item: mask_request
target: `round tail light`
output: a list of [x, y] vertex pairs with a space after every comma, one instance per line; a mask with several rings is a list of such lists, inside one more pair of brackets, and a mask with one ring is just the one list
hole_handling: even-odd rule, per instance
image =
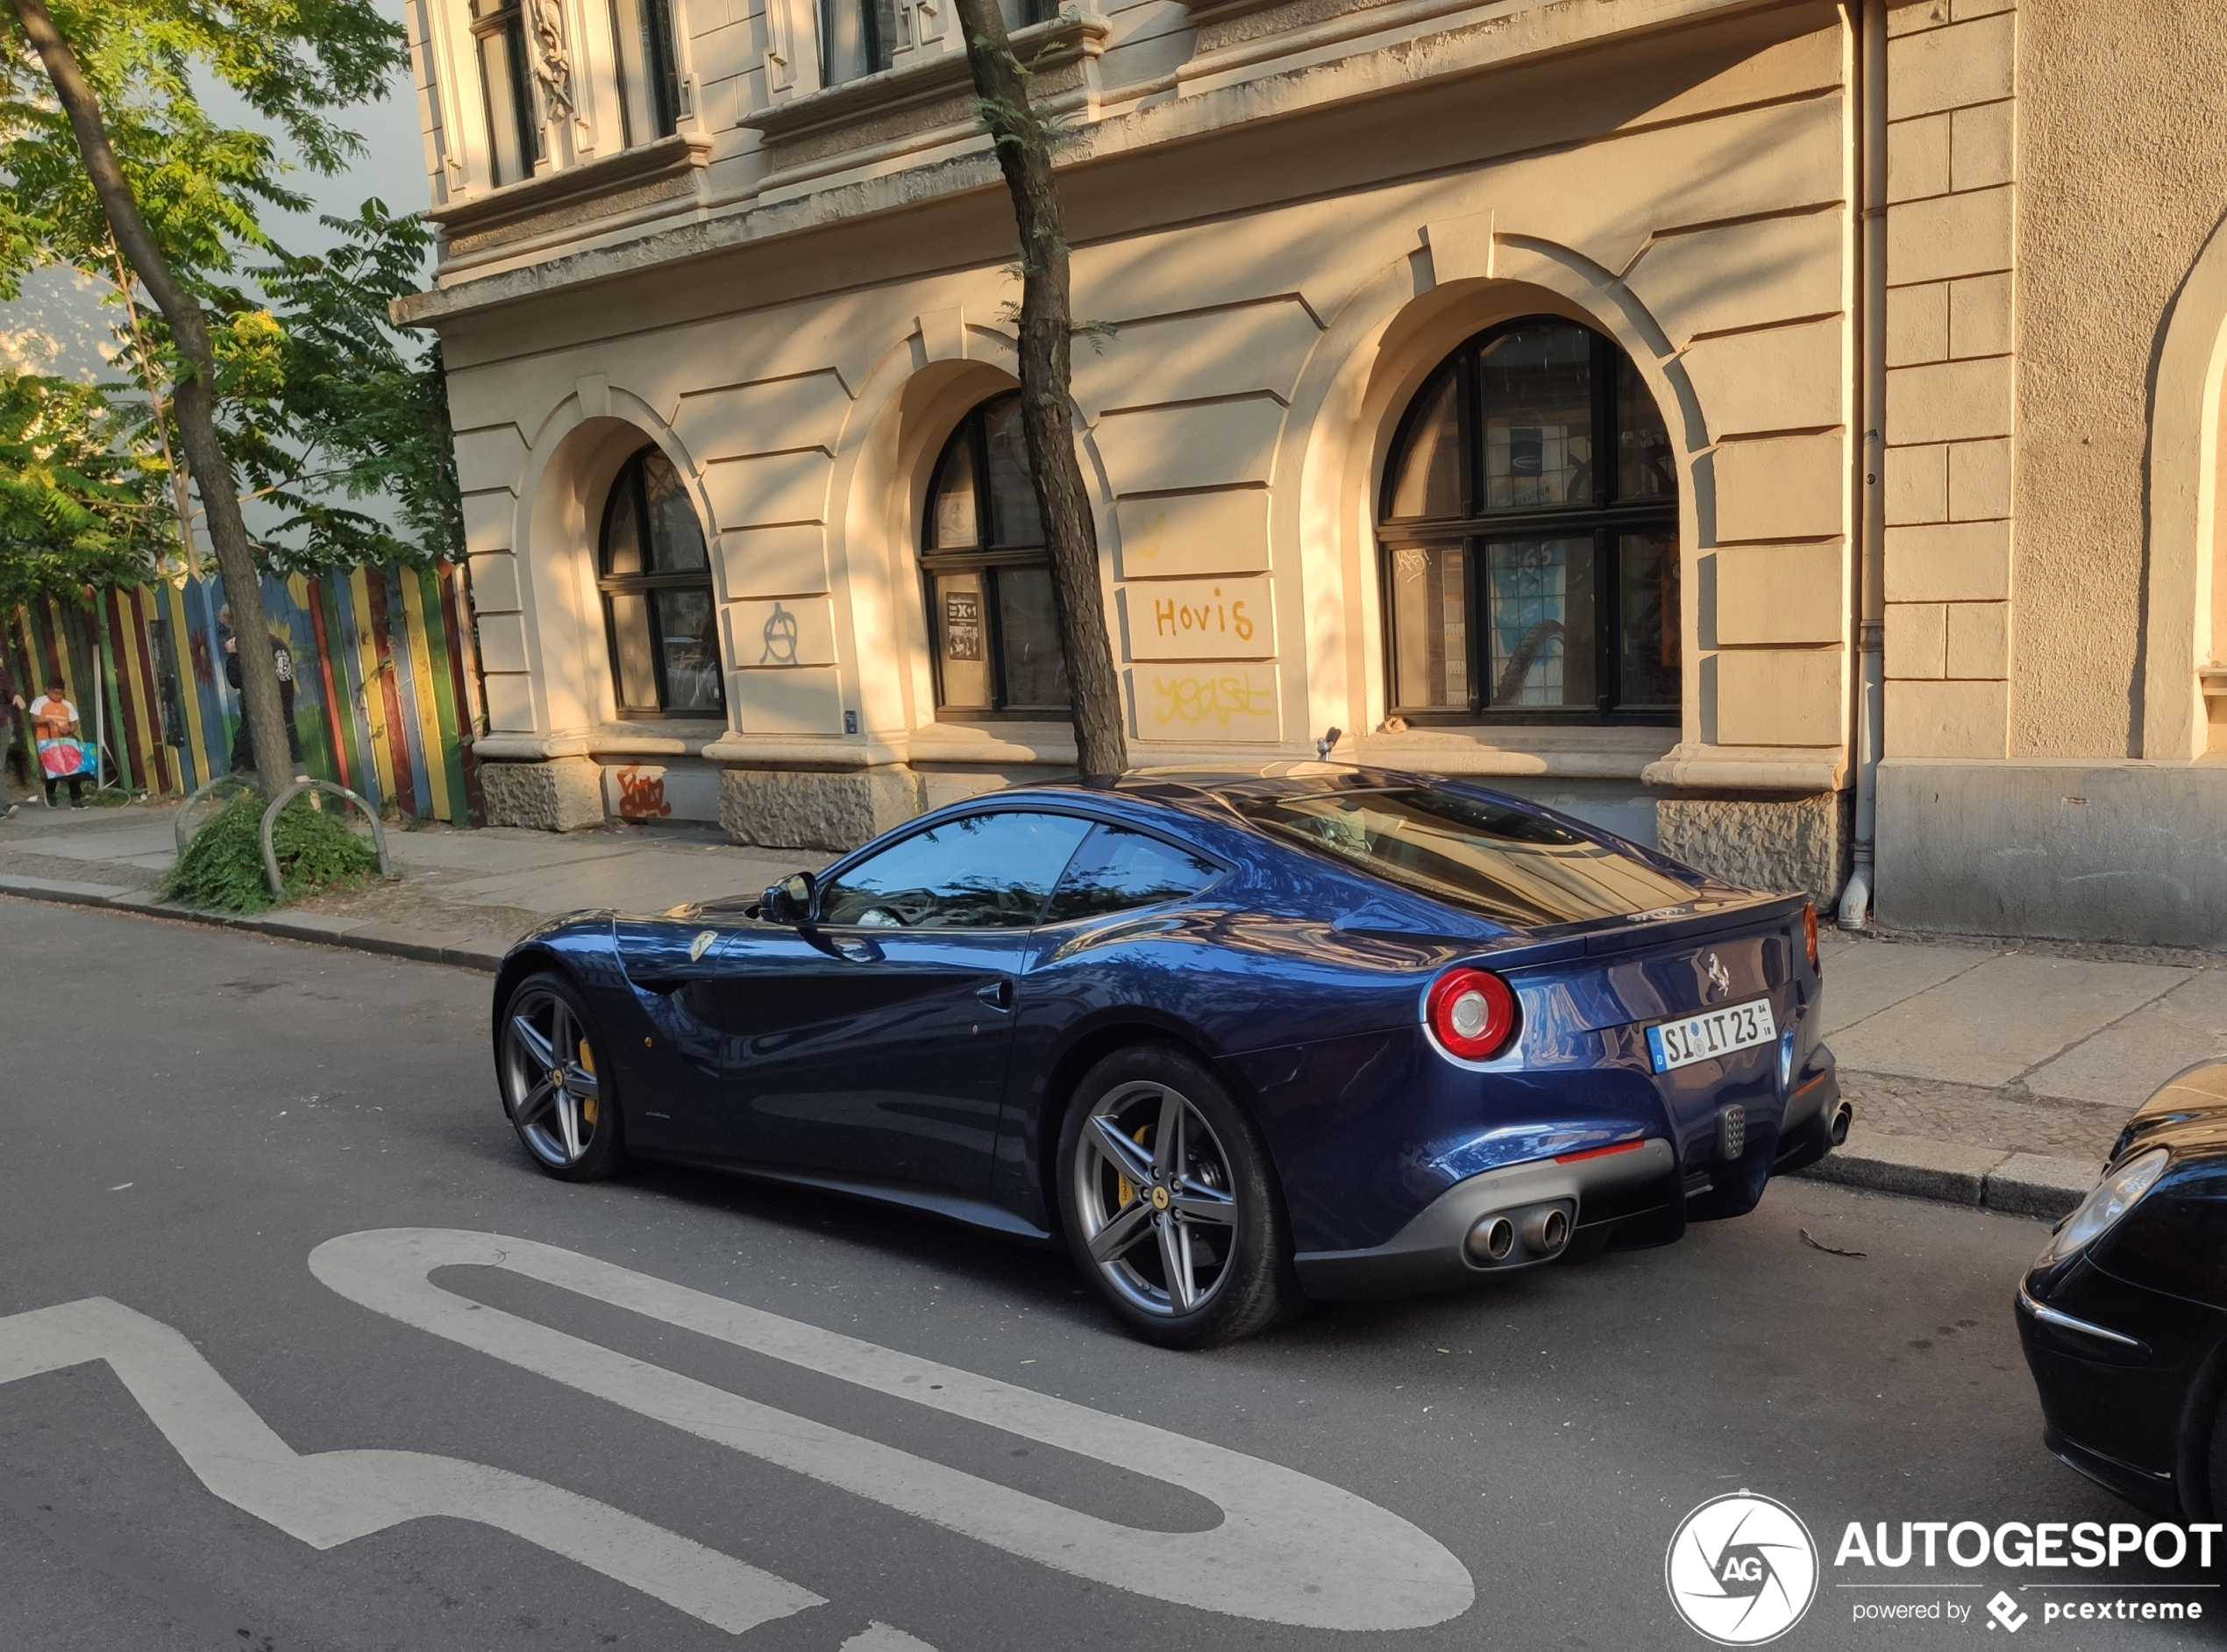
[[1517, 1030], [1517, 1003], [1512, 991], [1503, 979], [1487, 970], [1458, 966], [1443, 973], [1432, 986], [1427, 1001], [1427, 1020], [1436, 1039], [1448, 1053], [1467, 1059], [1491, 1059], [1505, 1051]]
[[1818, 918], [1814, 902], [1806, 902], [1804, 909], [1803, 921], [1808, 961], [1813, 973], [1821, 975], [1819, 958]]

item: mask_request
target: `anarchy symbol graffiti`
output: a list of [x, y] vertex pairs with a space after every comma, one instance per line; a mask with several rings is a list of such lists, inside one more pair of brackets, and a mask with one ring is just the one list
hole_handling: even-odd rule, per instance
[[765, 621], [762, 632], [763, 650], [759, 664], [796, 665], [799, 635], [796, 616], [776, 601], [772, 612]]

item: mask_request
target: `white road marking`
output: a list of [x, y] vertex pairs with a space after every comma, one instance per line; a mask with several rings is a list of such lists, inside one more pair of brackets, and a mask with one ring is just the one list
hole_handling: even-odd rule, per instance
[[[81, 1364], [104, 1361], [211, 1493], [321, 1550], [410, 1520], [443, 1515], [495, 1527], [585, 1565], [734, 1634], [826, 1603], [813, 1592], [608, 1506], [532, 1478], [451, 1457], [400, 1451], [342, 1450], [301, 1456], [283, 1442], [178, 1330], [110, 1300], [91, 1298], [0, 1319], [0, 1384]], [[907, 1639], [880, 1643], [890, 1652], [922, 1644]]]
[[879, 1621], [872, 1621], [865, 1630], [844, 1641], [837, 1652], [936, 1652], [935, 1648], [912, 1636]]
[[[497, 1235], [438, 1228], [397, 1228], [345, 1235], [317, 1247], [309, 1266], [325, 1285], [364, 1307], [707, 1439], [897, 1508], [1051, 1568], [1162, 1600], [1285, 1626], [1366, 1630], [1424, 1627], [1461, 1615], [1475, 1599], [1472, 1578], [1455, 1556], [1412, 1524], [1346, 1491], [1258, 1458], [717, 1298], [553, 1246]], [[498, 1267], [830, 1377], [1186, 1488], [1218, 1504], [1225, 1520], [1210, 1532], [1169, 1534], [1122, 1526], [777, 1409], [452, 1293], [427, 1278], [435, 1268]]]

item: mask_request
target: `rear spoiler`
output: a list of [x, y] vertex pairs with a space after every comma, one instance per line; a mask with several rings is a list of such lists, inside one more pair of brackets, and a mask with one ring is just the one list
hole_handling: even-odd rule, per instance
[[1698, 941], [1723, 932], [1753, 929], [1760, 923], [1782, 920], [1797, 922], [1807, 895], [1770, 895], [1678, 918], [1648, 919], [1642, 914], [1590, 928], [1583, 937], [1583, 954], [1592, 957], [1639, 951], [1683, 941]]

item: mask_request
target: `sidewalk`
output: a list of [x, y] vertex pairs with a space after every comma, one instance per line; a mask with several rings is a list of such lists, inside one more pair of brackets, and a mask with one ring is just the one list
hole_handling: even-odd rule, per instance
[[[2054, 1218], [2087, 1192], [2126, 1115], [2167, 1078], [2196, 1061], [2227, 1055], [2227, 955], [2046, 943], [1826, 934], [1822, 938], [1827, 1036], [1857, 1119], [1847, 1143], [1810, 1173], [1862, 1187]], [[708, 829], [623, 827], [561, 835], [508, 829], [392, 830], [388, 839], [403, 880], [321, 898], [253, 919], [214, 920], [156, 904], [151, 891], [173, 858], [172, 809], [157, 806], [49, 811], [28, 806], [0, 828], [0, 894], [106, 906], [491, 971], [513, 939], [549, 916], [590, 906], [656, 911], [695, 900], [754, 892], [793, 871], [825, 865], [825, 853], [736, 848]]]

